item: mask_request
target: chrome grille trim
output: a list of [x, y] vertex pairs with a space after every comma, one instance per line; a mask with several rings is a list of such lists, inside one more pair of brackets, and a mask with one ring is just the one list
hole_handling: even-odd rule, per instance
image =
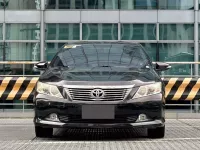
[[[70, 85], [69, 87], [65, 88], [65, 90], [68, 95], [71, 99], [71, 100], [82, 101], [121, 101], [125, 99], [128, 95], [132, 89], [133, 87], [133, 85], [129, 86], [95, 86], [87, 86], [87, 85], [83, 87], [84, 86], [76, 86], [76, 89], [75, 87]], [[95, 89], [95, 88], [99, 88], [101, 89], [105, 92], [105, 96], [104, 97], [99, 99], [95, 99], [91, 97], [91, 91]]]
[[104, 86], [106, 85], [89, 85], [85, 84], [87, 85], [66, 85], [62, 87], [69, 88], [73, 88], [85, 90], [90, 89], [100, 88], [103, 89], [114, 89], [118, 90], [117, 89], [126, 88], [129, 89], [127, 88], [132, 88], [135, 86], [133, 85], [124, 85], [120, 86], [120, 85], [115, 86], [111, 85], [113, 86], [108, 85]]

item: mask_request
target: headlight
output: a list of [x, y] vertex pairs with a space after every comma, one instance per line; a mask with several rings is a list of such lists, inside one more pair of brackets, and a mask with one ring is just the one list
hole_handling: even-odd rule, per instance
[[160, 93], [162, 88], [161, 82], [156, 82], [158, 83], [142, 86], [141, 86], [133, 97], [133, 98], [137, 98], [146, 96]]
[[63, 97], [60, 92], [56, 86], [47, 84], [40, 82], [37, 83], [37, 88], [36, 89], [38, 93], [45, 94], [53, 96], [60, 98], [64, 98]]

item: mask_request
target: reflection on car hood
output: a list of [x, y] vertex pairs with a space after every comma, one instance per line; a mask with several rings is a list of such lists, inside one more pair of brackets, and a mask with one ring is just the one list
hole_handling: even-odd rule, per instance
[[150, 82], [155, 82], [160, 81], [160, 79], [157, 74], [153, 71], [149, 69], [143, 70], [139, 70], [115, 71], [97, 71], [99, 70], [91, 71], [75, 71], [56, 69], [49, 69], [40, 77], [40, 81], [46, 82], [50, 82], [54, 84], [54, 83], [59, 85], [58, 81], [59, 82], [64, 82], [62, 81], [71, 82], [76, 81], [99, 82], [110, 82], [116, 81], [114, 82], [131, 81], [139, 81], [143, 83]]

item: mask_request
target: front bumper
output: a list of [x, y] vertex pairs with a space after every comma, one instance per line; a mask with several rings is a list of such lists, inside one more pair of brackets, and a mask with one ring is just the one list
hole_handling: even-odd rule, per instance
[[[130, 125], [134, 127], [143, 127], [152, 128], [160, 126], [164, 126], [165, 119], [164, 118], [164, 104], [162, 94], [157, 94], [151, 96], [140, 98], [133, 100], [126, 101], [98, 102], [88, 102], [78, 101], [68, 102], [63, 99], [56, 99], [49, 96], [43, 95], [37, 95], [34, 101], [35, 103], [35, 115], [34, 122], [36, 126], [51, 127], [57, 128], [68, 127], [87, 127], [116, 126], [121, 127], [119, 126]], [[110, 105], [114, 106], [114, 119], [82, 119], [82, 105]], [[55, 113], [58, 115], [59, 121], [52, 121], [45, 119], [50, 113]], [[140, 122], [138, 118], [140, 114], [144, 114], [147, 116], [147, 120]], [[90, 113], [95, 113], [94, 111]]]
[[100, 123], [102, 124], [96, 123], [77, 123], [79, 124], [75, 123], [70, 123], [56, 122], [44, 120], [36, 119], [35, 121], [35, 125], [38, 126], [47, 127], [56, 128], [60, 128], [77, 127], [89, 127], [93, 128], [106, 127], [106, 128], [111, 127], [125, 127], [125, 126], [129, 127], [129, 126], [133, 127], [137, 127], [154, 128], [164, 126], [164, 124], [163, 120], [158, 120], [142, 122], [128, 123], [120, 123], [110, 124], [106, 124]]

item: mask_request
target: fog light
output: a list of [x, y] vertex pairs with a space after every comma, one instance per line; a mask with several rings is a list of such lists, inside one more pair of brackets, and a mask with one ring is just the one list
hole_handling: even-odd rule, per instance
[[59, 121], [58, 117], [56, 113], [53, 113], [49, 115], [46, 119], [46, 120], [53, 121]]
[[137, 121], [135, 122], [147, 121], [148, 120], [146, 115], [144, 114], [140, 114], [138, 117]]

